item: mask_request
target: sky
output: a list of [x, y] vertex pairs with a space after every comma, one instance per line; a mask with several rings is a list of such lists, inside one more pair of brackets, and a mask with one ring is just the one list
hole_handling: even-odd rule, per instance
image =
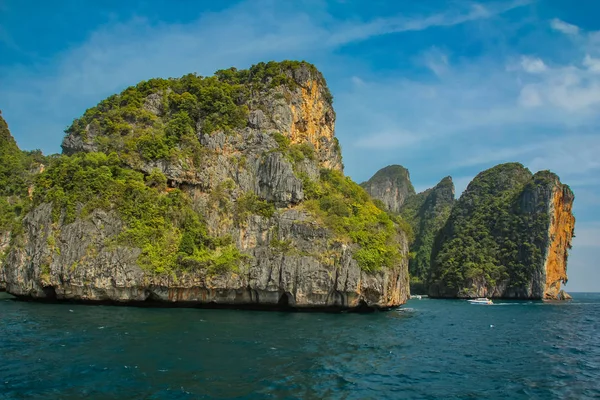
[[106, 97], [140, 81], [155, 77], [177, 77], [192, 72], [206, 76], [227, 67], [247, 68], [260, 61], [291, 59], [311, 61], [323, 72], [333, 95], [337, 115], [336, 134], [342, 146], [346, 174], [361, 183], [387, 164], [400, 164], [408, 168], [417, 191], [424, 190], [451, 174], [459, 196], [476, 173], [503, 162], [521, 162], [533, 172], [549, 168], [575, 191], [576, 235], [569, 258], [567, 291], [600, 291], [600, 65], [600, 2], [594, 0], [560, 1], [556, 0], [442, 1], [333, 0], [149, 1], [144, 0], [87, 2], [77, 0], [45, 1], [0, 0], [0, 109], [22, 150], [40, 149], [47, 154], [59, 152], [65, 128], [84, 111]]

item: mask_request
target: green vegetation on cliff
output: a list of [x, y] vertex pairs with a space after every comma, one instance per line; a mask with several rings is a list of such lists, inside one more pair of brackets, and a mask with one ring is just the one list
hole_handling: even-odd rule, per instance
[[403, 228], [395, 222], [402, 224], [401, 218], [395, 221], [387, 212], [377, 207], [366, 191], [348, 177], [344, 177], [340, 172], [322, 168], [319, 181], [313, 182], [304, 176], [304, 187], [307, 198], [306, 207], [329, 228], [333, 231], [339, 240], [349, 243], [357, 243], [362, 247], [353, 254], [362, 269], [368, 271], [377, 271], [383, 268], [396, 266], [402, 258], [397, 239], [398, 231]]
[[409, 222], [415, 233], [415, 239], [411, 246], [412, 257], [409, 262], [409, 270], [411, 278], [411, 290], [415, 292], [425, 292], [426, 281], [428, 277], [431, 261], [431, 254], [436, 235], [445, 224], [450, 214], [454, 201], [454, 186], [450, 177], [446, 177], [434, 187], [418, 194], [407, 198], [400, 211], [401, 216]]
[[173, 159], [182, 154], [197, 155], [202, 152], [195, 134], [198, 128], [201, 132], [209, 133], [219, 130], [229, 131], [246, 126], [248, 109], [244, 103], [249, 91], [242, 85], [233, 85], [221, 81], [215, 77], [204, 78], [191, 73], [178, 79], [152, 79], [126, 89], [119, 95], [114, 95], [101, 102], [95, 107], [89, 109], [67, 129], [67, 133], [80, 137], [84, 140], [92, 139], [99, 150], [106, 153], [117, 152], [134, 166], [136, 162], [163, 159]]
[[191, 206], [189, 197], [179, 189], [166, 190], [166, 179], [162, 173], [155, 171], [145, 177], [142, 173], [124, 167], [116, 152], [109, 155], [102, 153], [81, 153], [68, 157], [59, 157], [37, 178], [34, 203], [52, 202], [55, 221], [67, 224], [79, 217], [84, 217], [94, 210], [99, 209], [116, 212], [124, 223], [126, 228], [114, 239], [114, 244], [140, 248], [142, 252], [138, 260], [140, 266], [152, 272], [160, 273], [180, 269], [206, 268], [210, 273], [217, 273], [237, 268], [244, 256], [231, 243], [230, 237], [210, 237], [203, 222]]
[[379, 207], [386, 210], [410, 227], [406, 232], [412, 232], [410, 247], [409, 269], [411, 282], [411, 292], [418, 293], [426, 293], [426, 280], [428, 276], [432, 249], [435, 237], [448, 218], [454, 201], [454, 187], [450, 177], [446, 177], [436, 186], [421, 193], [416, 194], [410, 179], [409, 171], [401, 165], [390, 165], [379, 170], [367, 181], [361, 184], [375, 200]]
[[[196, 156], [196, 166], [200, 165], [202, 149], [198, 143], [196, 132], [208, 134], [221, 130], [227, 132], [247, 126], [248, 104], [252, 103], [256, 93], [282, 85], [294, 90], [298, 85], [295, 73], [303, 66], [316, 79], [324, 83], [323, 77], [311, 63], [294, 61], [260, 63], [247, 70], [230, 69], [217, 71], [214, 76], [204, 77], [194, 74], [189, 74], [177, 79], [152, 79], [126, 89], [118, 95], [111, 96], [88, 110], [65, 131], [86, 141], [91, 139], [101, 152], [107, 153], [118, 152], [131, 166], [143, 161], [163, 159], [176, 159], [185, 154], [191, 157]], [[330, 104], [332, 100], [326, 85], [322, 86]], [[69, 152], [68, 143], [64, 150]]]
[[453, 209], [446, 225], [437, 237], [432, 256], [431, 284], [436, 284], [436, 289], [451, 295], [455, 294], [468, 293], [473, 285], [492, 287], [508, 279], [509, 288], [519, 288], [525, 286], [542, 263], [542, 250], [545, 244], [549, 220], [544, 204], [527, 205], [523, 194], [533, 191], [542, 183], [539, 178], [533, 178], [531, 172], [518, 163], [509, 163], [496, 166], [481, 173], [472, 181]]
[[10, 229], [19, 223], [20, 218], [25, 214], [29, 206], [28, 189], [31, 185], [33, 181], [33, 169], [45, 160], [40, 151], [25, 152], [21, 151], [18, 147], [8, 128], [7, 124], [0, 112], [0, 223], [0, 231], [5, 231]]

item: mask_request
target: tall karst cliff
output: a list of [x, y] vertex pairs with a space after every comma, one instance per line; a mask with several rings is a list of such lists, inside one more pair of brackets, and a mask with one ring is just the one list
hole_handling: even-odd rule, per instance
[[454, 201], [454, 187], [451, 177], [446, 177], [435, 186], [420, 193], [416, 194], [410, 179], [409, 170], [399, 165], [390, 165], [380, 170], [368, 181], [361, 184], [374, 198], [381, 201], [392, 212], [400, 214], [412, 227], [414, 237], [410, 246], [411, 258], [409, 262], [409, 268], [411, 280], [411, 293], [418, 294], [427, 294], [427, 278], [429, 274], [430, 259], [433, 243], [436, 235], [446, 222]]
[[509, 163], [496, 166], [479, 174], [470, 184], [454, 207], [446, 224], [436, 239], [432, 256], [430, 283], [430, 295], [438, 297], [493, 297], [539, 299], [561, 299], [567, 296], [561, 289], [561, 284], [567, 281], [566, 267], [575, 221], [572, 211], [574, 196], [569, 187], [561, 183], [556, 175], [548, 171], [543, 171], [533, 174], [519, 163]]
[[23, 219], [2, 266], [8, 292], [18, 296], [95, 301], [135, 302], [148, 301], [263, 307], [280, 306], [346, 308], [360, 307], [385, 308], [404, 303], [408, 295], [408, 241], [405, 233], [396, 223], [401, 221], [378, 208], [362, 188], [343, 175], [340, 147], [334, 133], [335, 116], [331, 95], [320, 72], [305, 62], [260, 63], [247, 70], [225, 69], [208, 78], [190, 74], [178, 79], [153, 79], [131, 87], [88, 110], [68, 130], [62, 145], [65, 154], [53, 160], [37, 178], [32, 193], [32, 209]]

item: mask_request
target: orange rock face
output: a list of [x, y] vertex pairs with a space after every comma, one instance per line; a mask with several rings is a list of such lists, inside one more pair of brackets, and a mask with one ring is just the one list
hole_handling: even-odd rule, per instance
[[293, 119], [293, 123], [291, 127], [290, 138], [291, 143], [296, 144], [310, 142], [321, 156], [323, 167], [332, 169], [341, 170], [340, 155], [336, 153], [340, 150], [330, 145], [335, 138], [334, 132], [335, 116], [334, 112], [331, 106], [327, 104], [322, 94], [322, 88], [318, 81], [314, 79], [301, 88], [301, 101], [299, 105], [291, 104], [291, 110]]
[[560, 185], [555, 187], [551, 205], [550, 206], [550, 216], [549, 237], [550, 241], [545, 263], [546, 281], [544, 295], [544, 299], [556, 299], [560, 298], [561, 284], [567, 283], [567, 265], [568, 251], [571, 247], [571, 242], [574, 232], [575, 218], [572, 213], [572, 209], [574, 196], [570, 189], [564, 185]]

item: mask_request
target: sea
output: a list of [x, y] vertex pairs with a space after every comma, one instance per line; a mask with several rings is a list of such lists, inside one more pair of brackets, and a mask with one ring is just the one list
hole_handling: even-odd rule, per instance
[[181, 308], [146, 308], [22, 302], [0, 292], [0, 399], [585, 399], [600, 398], [600, 293], [574, 293], [572, 301], [559, 303], [535, 301], [496, 301], [494, 305], [474, 305], [461, 300], [414, 299], [396, 310], [367, 314], [248, 311]]

